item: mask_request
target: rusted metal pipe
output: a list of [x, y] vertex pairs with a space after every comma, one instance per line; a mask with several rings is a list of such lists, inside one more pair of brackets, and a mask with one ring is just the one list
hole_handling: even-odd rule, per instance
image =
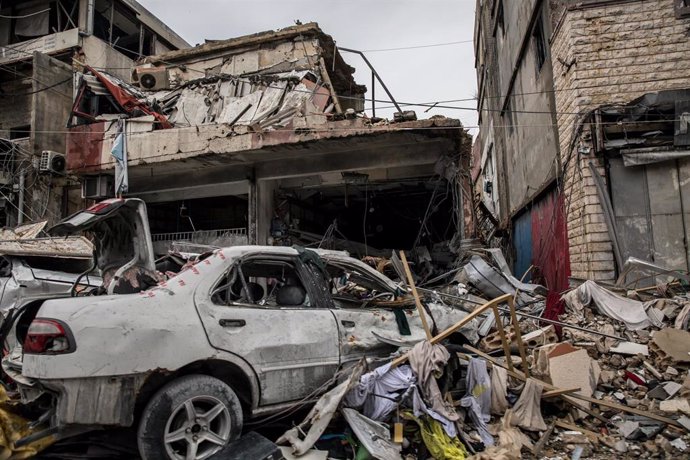
[[366, 57], [363, 52], [357, 50], [346, 48], [338, 47], [338, 50], [352, 53], [360, 55], [364, 61], [371, 70], [373, 74], [379, 82], [398, 111], [398, 112], [403, 113], [403, 111], [400, 106], [396, 101], [391, 93], [373, 66], [370, 62]]

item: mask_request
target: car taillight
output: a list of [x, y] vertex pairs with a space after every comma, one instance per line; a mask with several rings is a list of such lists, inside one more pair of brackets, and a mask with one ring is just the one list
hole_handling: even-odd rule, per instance
[[68, 353], [74, 350], [74, 346], [69, 329], [65, 324], [59, 321], [50, 319], [34, 319], [28, 329], [23, 348], [24, 353], [33, 354], [53, 354]]

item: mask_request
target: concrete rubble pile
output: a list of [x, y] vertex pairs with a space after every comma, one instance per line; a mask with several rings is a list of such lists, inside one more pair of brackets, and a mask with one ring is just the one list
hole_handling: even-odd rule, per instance
[[[288, 400], [280, 412], [250, 421], [241, 437], [215, 458], [438, 460], [548, 458], [609, 458], [614, 455], [647, 458], [687, 457], [690, 453], [690, 296], [688, 275], [634, 259], [628, 260], [616, 285], [571, 279], [572, 289], [556, 297], [542, 286], [512, 275], [502, 251], [464, 241], [458, 248], [459, 257], [441, 272], [420, 262], [413, 251], [356, 260], [335, 251], [310, 252], [298, 247], [299, 256], [325, 263], [331, 258], [339, 269], [329, 273], [332, 293], [350, 298], [354, 315], [371, 307], [383, 320], [354, 329], [356, 315], [340, 321], [353, 327], [346, 344], [355, 352], [342, 356], [335, 376], [301, 400]], [[28, 458], [40, 452], [45, 458], [92, 458], [93, 452], [65, 457], [83, 444], [109, 451], [101, 458], [136, 458], [135, 449], [117, 457], [109, 454], [117, 449], [93, 439], [94, 432], [41, 432], [27, 407], [18, 401], [16, 381], [22, 383], [21, 348], [7, 349], [3, 361], [5, 392], [0, 395], [0, 458]], [[36, 270], [37, 241], [52, 248], [55, 238], [36, 239], [40, 228], [26, 228], [12, 236], [14, 246], [3, 245], [1, 254], [18, 268], [20, 262]], [[152, 274], [172, 278], [179, 272], [191, 276], [212, 265], [210, 258], [223, 259], [216, 250], [188, 261], [183, 250], [157, 261]], [[106, 214], [89, 213], [74, 230], [98, 229], [109, 215], [138, 215], [143, 205], [137, 200], [104, 202]], [[1, 299], [8, 305], [39, 289], [48, 289], [44, 280], [35, 286], [28, 284], [12, 299]], [[383, 298], [380, 286], [364, 282], [368, 270], [388, 283], [391, 292]], [[85, 250], [70, 252], [61, 264], [84, 263]], [[155, 298], [166, 282], [156, 287], [141, 286], [140, 298]], [[62, 289], [88, 288], [79, 276], [67, 279]], [[107, 290], [129, 292], [133, 286], [111, 283]], [[9, 273], [7, 283], [21, 280], [20, 273]], [[634, 279], [636, 270], [653, 274]], [[349, 258], [357, 269], [343, 269]], [[122, 246], [121, 238], [111, 241], [111, 247]], [[73, 236], [69, 248], [82, 241]], [[105, 439], [115, 433], [105, 430]], [[302, 419], [301, 408], [309, 411]]]
[[[401, 349], [388, 361], [362, 361], [340, 379], [341, 384], [322, 397], [303, 422], [287, 431], [277, 441], [285, 458], [430, 459], [609, 458], [614, 455], [647, 458], [685, 457], [690, 453], [690, 331], [690, 297], [685, 284], [674, 282], [633, 290], [586, 281], [562, 295], [560, 304], [565, 309], [556, 321], [541, 318], [546, 306], [546, 290], [542, 286], [524, 283], [512, 276], [500, 250], [476, 250], [466, 254], [447, 278], [434, 287], [408, 286], [421, 294], [423, 304], [444, 303], [464, 309], [480, 320], [479, 342], [473, 345], [456, 334], [457, 325], [444, 331], [431, 330], [432, 338]], [[405, 265], [394, 254], [393, 258], [367, 261], [381, 271]]]

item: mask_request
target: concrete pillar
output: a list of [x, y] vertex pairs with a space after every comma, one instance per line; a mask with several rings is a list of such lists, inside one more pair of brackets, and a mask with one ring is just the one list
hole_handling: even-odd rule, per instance
[[259, 180], [257, 183], [258, 190], [257, 197], [257, 244], [262, 245], [266, 245], [270, 236], [271, 228], [271, 223], [274, 215], [275, 205], [275, 192], [279, 186], [280, 180]]
[[257, 228], [257, 220], [258, 182], [254, 177], [249, 180], [248, 194], [247, 227], [248, 244], [253, 245], [257, 244], [258, 239]]
[[81, 32], [87, 35], [93, 35], [94, 20], [95, 4], [95, 0], [79, 0], [79, 15], [78, 13], [79, 20], [78, 25]]

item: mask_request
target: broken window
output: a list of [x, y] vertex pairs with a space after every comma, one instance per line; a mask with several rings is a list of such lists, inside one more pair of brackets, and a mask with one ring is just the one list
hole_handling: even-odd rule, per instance
[[546, 60], [547, 53], [546, 42], [545, 38], [544, 33], [543, 23], [541, 15], [540, 15], [536, 22], [534, 29], [532, 33], [532, 38], [534, 43], [535, 49], [535, 56], [537, 67], [537, 71], [539, 72], [543, 66]]
[[0, 45], [19, 43], [47, 35], [72, 29], [77, 28], [79, 4], [79, 0], [64, 0], [37, 2], [15, 1], [2, 2], [0, 14], [4, 17], [0, 23]]
[[143, 39], [140, 21], [137, 20], [135, 13], [114, 0], [97, 0], [95, 5], [94, 24], [94, 35], [99, 38], [107, 42], [113, 47], [119, 51], [132, 59], [137, 59], [141, 56], [142, 44], [146, 42], [146, 33]]
[[268, 307], [286, 307], [309, 306], [309, 299], [304, 285], [293, 262], [289, 260], [253, 258], [235, 265], [213, 290], [211, 297], [214, 303], [220, 305], [250, 305]]
[[[374, 181], [365, 174], [344, 176], [341, 183], [307, 186], [294, 182], [283, 181], [278, 192], [278, 205], [271, 230], [274, 241], [280, 245], [290, 246], [294, 244], [309, 247], [344, 250], [361, 257], [368, 255], [389, 255], [392, 248], [411, 248], [421, 246], [440, 247], [453, 237], [454, 201], [452, 183], [431, 176], [434, 171], [419, 168], [412, 173], [422, 176], [391, 180], [383, 179]], [[423, 173], [430, 174], [424, 178]]]
[[23, 126], [15, 127], [10, 129], [10, 140], [29, 138], [31, 134], [31, 125], [25, 125]]
[[685, 18], [690, 17], [690, 0], [677, 0], [675, 3], [675, 12], [676, 18]]
[[377, 301], [390, 301], [395, 299], [395, 293], [391, 292], [389, 288], [368, 275], [362, 270], [349, 266], [332, 262], [329, 262], [326, 269], [331, 277], [331, 293], [336, 306], [344, 308], [376, 306]]

